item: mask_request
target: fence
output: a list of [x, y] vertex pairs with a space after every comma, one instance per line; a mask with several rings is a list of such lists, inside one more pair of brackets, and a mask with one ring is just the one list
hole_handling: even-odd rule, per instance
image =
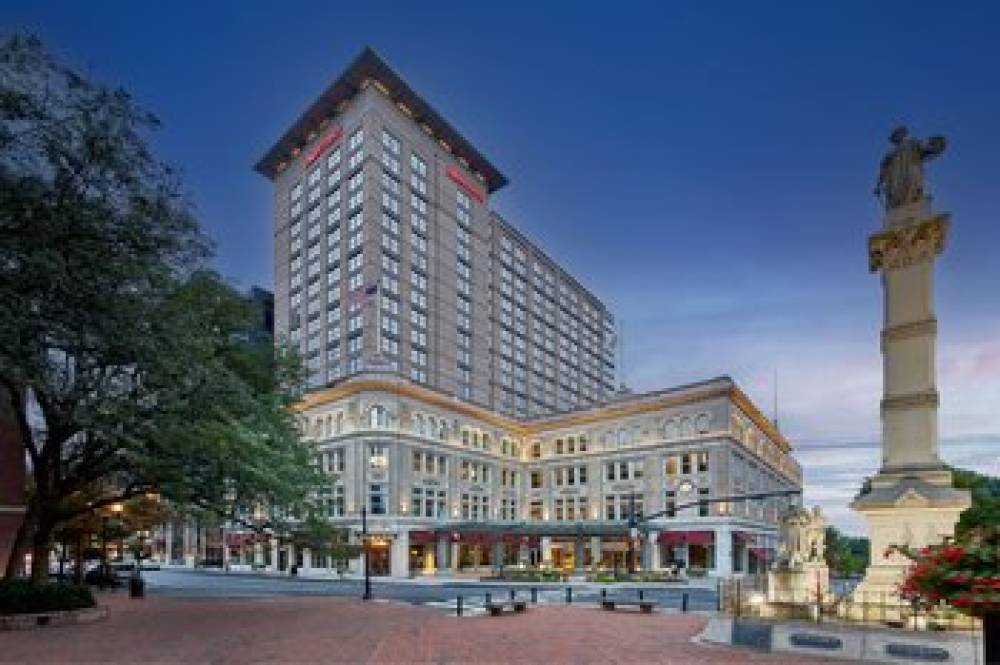
[[947, 606], [902, 602], [885, 593], [848, 591], [838, 594], [831, 592], [805, 591], [793, 592], [784, 590], [777, 592], [768, 589], [767, 577], [762, 575], [722, 580], [719, 585], [719, 607], [722, 612], [737, 617], [769, 619], [796, 619], [813, 621], [819, 623], [836, 623], [914, 631], [949, 631], [979, 633], [982, 629], [981, 621]]

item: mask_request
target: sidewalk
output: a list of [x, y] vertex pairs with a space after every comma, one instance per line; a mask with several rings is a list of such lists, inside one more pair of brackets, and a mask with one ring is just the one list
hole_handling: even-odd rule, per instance
[[704, 628], [705, 617], [661, 612], [648, 615], [566, 606], [533, 607], [523, 615], [458, 619], [435, 610], [396, 603], [325, 597], [278, 597], [263, 599], [190, 599], [150, 596], [142, 600], [130, 600], [126, 594], [100, 595], [99, 602], [110, 607], [109, 619], [95, 624], [23, 631], [4, 635], [0, 662], [33, 663], [130, 663], [149, 662], [237, 664], [252, 663], [492, 663], [545, 664], [650, 663], [695, 665], [699, 663], [791, 663], [802, 665], [824, 662], [693, 643], [692, 638]]

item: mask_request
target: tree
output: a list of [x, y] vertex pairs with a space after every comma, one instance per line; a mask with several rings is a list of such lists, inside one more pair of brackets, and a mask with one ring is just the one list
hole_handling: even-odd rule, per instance
[[242, 296], [206, 268], [212, 248], [199, 229], [175, 171], [152, 156], [144, 137], [159, 124], [124, 92], [95, 83], [55, 61], [35, 38], [14, 36], [0, 46], [0, 316], [0, 383], [8, 394], [30, 469], [27, 508], [5, 576], [13, 576], [25, 551], [32, 551], [32, 579], [45, 580], [53, 533], [56, 527], [109, 506], [153, 491], [180, 508], [235, 518], [244, 506], [285, 505], [307, 499], [319, 476], [309, 463], [313, 452], [303, 441], [288, 407], [301, 387], [302, 363], [257, 334], [252, 310]]
[[825, 557], [827, 565], [836, 576], [848, 577], [862, 574], [869, 563], [869, 542], [867, 538], [863, 538], [847, 536], [831, 525], [826, 530], [826, 546]]
[[972, 505], [961, 514], [960, 520], [956, 528], [956, 538], [962, 538], [967, 534], [980, 528], [996, 526], [1000, 521], [1000, 478], [983, 475], [970, 470], [956, 468], [952, 468], [953, 476], [953, 487], [970, 490]]

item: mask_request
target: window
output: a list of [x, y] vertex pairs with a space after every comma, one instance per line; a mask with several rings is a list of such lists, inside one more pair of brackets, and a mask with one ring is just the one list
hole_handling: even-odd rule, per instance
[[665, 512], [667, 517], [676, 517], [676, 492], [667, 490], [665, 498]]
[[382, 444], [371, 444], [369, 447], [369, 466], [378, 469], [384, 469], [388, 467], [387, 448]]
[[531, 470], [530, 480], [531, 488], [534, 489], [541, 489], [543, 486], [543, 475], [542, 471], [538, 470]]
[[710, 513], [710, 504], [705, 500], [709, 499], [710, 491], [708, 488], [702, 488], [698, 490], [699, 507], [699, 517], [707, 517]]
[[382, 484], [371, 484], [369, 494], [369, 508], [372, 515], [387, 515], [388, 495], [387, 486]]

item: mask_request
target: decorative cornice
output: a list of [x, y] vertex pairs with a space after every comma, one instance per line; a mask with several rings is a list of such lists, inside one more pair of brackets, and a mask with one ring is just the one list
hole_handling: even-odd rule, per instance
[[675, 395], [664, 395], [651, 400], [592, 408], [586, 411], [536, 422], [525, 422], [499, 414], [493, 411], [405, 381], [394, 381], [386, 379], [364, 379], [349, 381], [333, 387], [307, 394], [292, 410], [300, 412], [363, 392], [376, 391], [408, 397], [480, 420], [524, 438], [531, 438], [550, 431], [586, 425], [655, 412], [668, 408], [720, 398], [728, 398], [785, 452], [791, 451], [791, 445], [785, 438], [738, 387], [711, 385], [702, 389]]
[[869, 259], [869, 268], [871, 272], [903, 268], [918, 262], [929, 260], [943, 251], [950, 219], [948, 214], [940, 214], [917, 223], [891, 229], [870, 236], [868, 241]]
[[937, 331], [937, 323], [936, 319], [926, 319], [926, 320], [902, 324], [884, 329], [881, 334], [881, 338], [883, 346], [888, 342], [906, 339], [919, 336], [934, 335]]
[[881, 399], [881, 409], [883, 412], [891, 410], [899, 410], [930, 407], [935, 408], [939, 406], [939, 396], [936, 390], [892, 396]]

